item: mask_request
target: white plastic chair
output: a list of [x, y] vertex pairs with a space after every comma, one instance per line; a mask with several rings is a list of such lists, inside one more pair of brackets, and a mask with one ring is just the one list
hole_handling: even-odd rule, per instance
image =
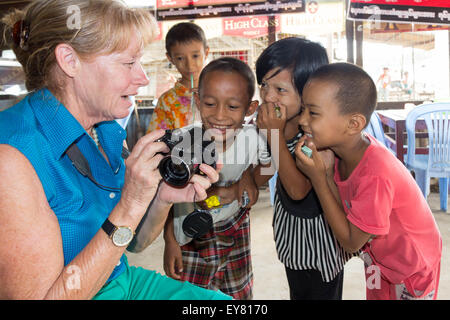
[[270, 194], [270, 200], [271, 206], [274, 206], [274, 200], [276, 189], [276, 182], [278, 174], [278, 172], [275, 172], [274, 176], [268, 181], [269, 188]]
[[[447, 212], [448, 186], [448, 179], [450, 176], [450, 103], [432, 103], [430, 104], [423, 104], [416, 107], [409, 112], [406, 118], [406, 127], [408, 139], [408, 149], [406, 163], [407, 168], [415, 172], [415, 179], [426, 199], [430, 191], [430, 177], [439, 177], [440, 203], [441, 210]], [[428, 133], [428, 141], [429, 155], [424, 155], [416, 154], [416, 147], [415, 130], [416, 122], [419, 118], [425, 120]]]
[[384, 133], [381, 121], [377, 113], [375, 112], [374, 111], [371, 117], [368, 125], [365, 129], [364, 131], [370, 134], [385, 145], [386, 147], [386, 142]]

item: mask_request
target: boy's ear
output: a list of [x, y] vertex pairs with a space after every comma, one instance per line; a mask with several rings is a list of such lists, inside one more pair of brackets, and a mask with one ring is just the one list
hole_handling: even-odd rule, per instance
[[194, 92], [194, 100], [197, 107], [198, 109], [200, 106], [200, 100], [198, 92]]
[[204, 58], [206, 60], [208, 56], [210, 48], [209, 47], [208, 45], [205, 49], [205, 53]]
[[63, 43], [60, 44], [55, 47], [55, 54], [56, 60], [58, 65], [65, 74], [69, 77], [73, 77], [77, 74], [80, 64], [79, 57], [71, 45]]
[[250, 116], [251, 115], [255, 112], [259, 105], [259, 101], [255, 100], [252, 100], [250, 104], [248, 108], [247, 107], [246, 116]]
[[169, 53], [167, 52], [166, 51], [166, 56], [169, 61], [169, 62], [173, 64], [172, 58], [171, 57]]
[[364, 130], [366, 123], [367, 123], [366, 118], [363, 114], [359, 113], [355, 113], [351, 115], [350, 116], [348, 125], [349, 133], [352, 134], [358, 134], [362, 131]]

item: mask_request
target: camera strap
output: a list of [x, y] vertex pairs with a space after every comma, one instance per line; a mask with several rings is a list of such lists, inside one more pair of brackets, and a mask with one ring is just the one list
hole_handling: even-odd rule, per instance
[[[113, 191], [120, 191], [121, 188], [110, 187], [102, 185], [97, 182], [92, 175], [91, 169], [87, 160], [78, 147], [74, 142], [66, 151], [67, 156], [68, 156], [72, 163], [79, 173], [90, 180], [99, 187]], [[123, 159], [126, 159], [130, 154], [129, 150], [123, 147], [121, 155]]]

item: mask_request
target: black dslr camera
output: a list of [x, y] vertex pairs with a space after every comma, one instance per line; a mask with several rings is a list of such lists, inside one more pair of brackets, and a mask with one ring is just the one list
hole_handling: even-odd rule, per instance
[[183, 128], [172, 130], [167, 130], [164, 136], [157, 140], [165, 143], [169, 147], [170, 151], [160, 163], [159, 168], [162, 178], [170, 185], [176, 187], [184, 187], [193, 175], [201, 173], [199, 167], [201, 163], [205, 163], [216, 169], [216, 153], [214, 139], [207, 139], [204, 135], [205, 131], [200, 127], [193, 127], [188, 130]]
[[[174, 187], [181, 187], [185, 186], [193, 175], [201, 173], [199, 167], [201, 163], [205, 163], [216, 169], [216, 153], [214, 140], [207, 137], [204, 130], [200, 127], [194, 127], [188, 130], [183, 128], [172, 130], [167, 130], [164, 136], [157, 140], [166, 143], [170, 150], [166, 157], [161, 160], [159, 167], [160, 173], [164, 181]], [[207, 233], [213, 227], [213, 220], [211, 215], [208, 210], [196, 209], [185, 218], [182, 227], [184, 232], [188, 237], [197, 238]]]

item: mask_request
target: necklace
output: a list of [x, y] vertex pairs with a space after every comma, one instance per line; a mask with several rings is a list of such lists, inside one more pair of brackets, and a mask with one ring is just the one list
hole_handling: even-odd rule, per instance
[[97, 147], [99, 147], [99, 141], [97, 132], [95, 128], [96, 127], [92, 127], [92, 138], [94, 141]]

